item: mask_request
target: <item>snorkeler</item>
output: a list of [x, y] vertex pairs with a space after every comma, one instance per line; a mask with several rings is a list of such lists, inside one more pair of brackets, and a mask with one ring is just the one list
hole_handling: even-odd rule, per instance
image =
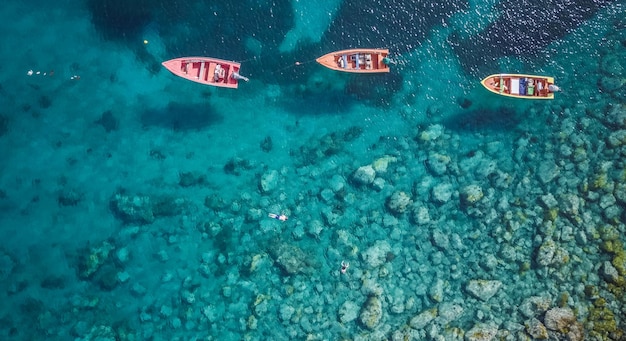
[[349, 262], [342, 261], [341, 264], [341, 268], [340, 270], [342, 274], [345, 274], [350, 265]]
[[278, 214], [270, 213], [267, 215], [271, 218], [276, 219], [281, 221], [285, 221], [289, 219], [288, 218], [287, 216], [283, 214]]

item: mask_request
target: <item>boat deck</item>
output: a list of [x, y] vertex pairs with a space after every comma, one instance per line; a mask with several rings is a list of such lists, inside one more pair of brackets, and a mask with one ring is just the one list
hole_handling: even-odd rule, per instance
[[317, 62], [328, 68], [339, 71], [358, 73], [372, 73], [389, 72], [389, 66], [382, 61], [388, 54], [388, 50], [380, 49], [353, 49], [351, 50], [344, 50], [331, 53], [325, 55], [317, 58]]
[[196, 79], [202, 82], [227, 83], [229, 78], [225, 76], [230, 74], [231, 65], [224, 65], [208, 61], [187, 61], [185, 64], [181, 63], [181, 69], [188, 77]]
[[167, 61], [163, 63], [166, 68], [177, 76], [196, 82], [208, 85], [223, 87], [234, 88], [238, 88], [238, 80], [232, 75], [239, 72], [239, 63], [220, 60], [212, 58], [193, 58], [180, 58]]
[[481, 82], [488, 90], [501, 95], [519, 98], [532, 99], [554, 99], [554, 94], [549, 90], [549, 86], [553, 84], [553, 78], [549, 77], [528, 75], [506, 74], [500, 74], [498, 75], [492, 75], [486, 78]]
[[353, 54], [344, 54], [336, 56], [336, 60], [338, 67], [345, 69], [352, 69], [371, 70], [378, 67], [381, 62], [382, 58], [379, 54], [366, 53], [362, 54], [357, 53]]

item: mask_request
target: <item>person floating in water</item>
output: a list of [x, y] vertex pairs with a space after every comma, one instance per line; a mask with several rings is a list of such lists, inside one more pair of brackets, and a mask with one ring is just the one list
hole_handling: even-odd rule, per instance
[[349, 268], [349, 262], [346, 262], [342, 261], [341, 264], [341, 268], [340, 270], [342, 274], [345, 274], [346, 273], [348, 268]]
[[271, 218], [276, 219], [281, 221], [285, 221], [289, 219], [288, 218], [287, 216], [283, 214], [278, 214], [270, 213], [267, 215]]

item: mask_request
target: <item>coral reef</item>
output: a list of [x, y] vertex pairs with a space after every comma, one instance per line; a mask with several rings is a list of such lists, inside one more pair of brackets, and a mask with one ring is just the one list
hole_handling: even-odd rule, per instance
[[374, 268], [378, 267], [384, 264], [387, 260], [388, 254], [391, 250], [391, 247], [387, 241], [383, 240], [380, 240], [375, 242], [373, 246], [369, 247], [366, 251], [362, 252], [361, 256], [363, 260], [369, 267]]
[[360, 312], [359, 317], [359, 321], [367, 328], [371, 330], [375, 329], [381, 322], [383, 315], [383, 309], [381, 300], [376, 296], [370, 296], [365, 303]]
[[362, 185], [367, 185], [371, 184], [374, 180], [376, 175], [376, 171], [374, 169], [371, 165], [368, 165], [360, 167], [353, 173], [352, 178], [352, 180], [356, 183]]
[[409, 195], [402, 191], [396, 191], [387, 199], [386, 203], [386, 207], [394, 214], [401, 214], [405, 212], [410, 206], [413, 202], [409, 196]]
[[469, 293], [483, 301], [487, 301], [488, 300], [495, 295], [502, 285], [502, 282], [495, 280], [470, 280], [467, 285], [466, 289]]
[[177, 198], [166, 195], [162, 196], [152, 196], [130, 195], [120, 193], [116, 193], [112, 198], [110, 202], [111, 209], [113, 210], [114, 214], [127, 224], [149, 224], [159, 217], [173, 216], [181, 212], [186, 204], [184, 199]]
[[415, 329], [421, 329], [425, 327], [430, 323], [437, 317], [438, 311], [436, 307], [424, 311], [418, 314], [412, 318], [409, 322], [410, 326]]
[[285, 243], [281, 243], [270, 249], [270, 253], [277, 263], [287, 274], [291, 275], [307, 271], [308, 265], [307, 260], [307, 256], [299, 247]]
[[101, 268], [109, 259], [110, 253], [114, 250], [114, 246], [110, 243], [104, 240], [102, 243], [96, 246], [89, 248], [85, 250], [85, 254], [81, 255], [78, 266], [79, 272], [79, 276], [84, 279], [90, 278], [93, 274]]

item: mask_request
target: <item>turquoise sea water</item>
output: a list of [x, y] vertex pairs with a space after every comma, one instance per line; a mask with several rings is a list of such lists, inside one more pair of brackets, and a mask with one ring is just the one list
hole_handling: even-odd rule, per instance
[[[528, 1], [354, 2], [331, 0], [313, 5], [304, 1], [266, 1], [198, 2], [89, 0], [85, 1], [9, 1], [3, 5], [0, 130], [0, 338], [10, 340], [518, 340], [548, 337], [575, 340], [619, 340], [624, 338], [626, 164], [626, 27], [624, 1]], [[235, 90], [206, 87], [175, 77], [160, 66], [162, 60], [197, 54], [242, 62], [241, 73], [252, 79]], [[552, 101], [522, 101], [494, 96], [478, 83], [486, 74], [512, 72], [552, 75], [564, 91]], [[348, 75], [327, 70], [313, 61], [329, 51], [362, 46], [390, 48], [397, 62], [389, 75]], [[268, 218], [268, 213], [283, 213], [290, 218], [284, 222]]]

